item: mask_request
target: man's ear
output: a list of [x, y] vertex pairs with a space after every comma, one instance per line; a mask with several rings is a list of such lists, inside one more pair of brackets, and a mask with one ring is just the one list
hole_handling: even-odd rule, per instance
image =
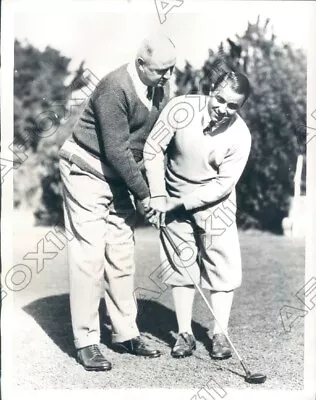
[[137, 63], [139, 66], [143, 66], [145, 63], [146, 62], [142, 59], [144, 58], [138, 57], [137, 59]]

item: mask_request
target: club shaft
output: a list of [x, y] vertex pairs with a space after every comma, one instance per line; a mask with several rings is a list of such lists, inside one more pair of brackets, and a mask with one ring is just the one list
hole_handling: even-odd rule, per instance
[[[189, 269], [184, 266], [183, 266], [187, 273], [194, 286], [201, 296], [217, 323], [220, 328], [226, 337], [238, 358], [246, 374], [250, 374], [250, 372], [248, 368], [243, 360], [240, 356], [237, 350], [232, 342], [229, 337], [227, 332], [223, 329], [216, 316], [212, 308], [203, 292], [199, 286], [194, 281], [194, 280], [188, 270]], [[182, 263], [181, 257], [181, 253], [176, 245], [173, 240], [168, 230], [165, 226], [161, 226], [161, 230], [164, 234], [169, 242], [171, 246], [179, 258]]]

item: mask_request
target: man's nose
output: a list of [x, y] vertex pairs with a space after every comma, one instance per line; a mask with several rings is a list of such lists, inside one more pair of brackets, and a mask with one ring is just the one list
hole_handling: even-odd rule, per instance
[[219, 107], [219, 112], [222, 114], [226, 114], [227, 109], [226, 104], [220, 104]]

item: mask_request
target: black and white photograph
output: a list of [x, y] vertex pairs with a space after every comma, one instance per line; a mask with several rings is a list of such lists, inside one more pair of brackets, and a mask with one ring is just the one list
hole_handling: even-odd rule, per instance
[[316, 138], [315, 63], [316, 1], [227, 1], [159, 0], [2, 1], [1, 40], [1, 343], [1, 392], [4, 400], [18, 396], [25, 398], [125, 398], [216, 399], [257, 398], [316, 399], [316, 297], [315, 202]]

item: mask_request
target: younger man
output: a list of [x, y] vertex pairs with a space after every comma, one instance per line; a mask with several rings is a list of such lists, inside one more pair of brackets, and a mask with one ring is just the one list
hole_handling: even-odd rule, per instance
[[[161, 234], [161, 255], [163, 260], [168, 259], [174, 273], [168, 273], [165, 282], [171, 285], [179, 331], [178, 339], [171, 353], [173, 357], [183, 357], [190, 356], [195, 348], [195, 339], [191, 330], [192, 308], [195, 291], [191, 277], [204, 288], [210, 290], [211, 305], [222, 328], [227, 331], [234, 291], [241, 283], [241, 257], [235, 216], [236, 212], [236, 204], [235, 187], [245, 167], [251, 147], [251, 135], [245, 123], [238, 113], [249, 95], [250, 87], [248, 79], [243, 74], [232, 72], [221, 75], [214, 85], [209, 97], [193, 95], [180, 96], [171, 100], [162, 112], [144, 147], [145, 168], [148, 179], [151, 197], [151, 206], [155, 209], [167, 212], [166, 225], [173, 240], [181, 251], [181, 259], [175, 255], [168, 241]], [[211, 357], [222, 360], [231, 356], [230, 346], [218, 323], [214, 322]], [[164, 155], [167, 151], [167, 167], [164, 177]]]

